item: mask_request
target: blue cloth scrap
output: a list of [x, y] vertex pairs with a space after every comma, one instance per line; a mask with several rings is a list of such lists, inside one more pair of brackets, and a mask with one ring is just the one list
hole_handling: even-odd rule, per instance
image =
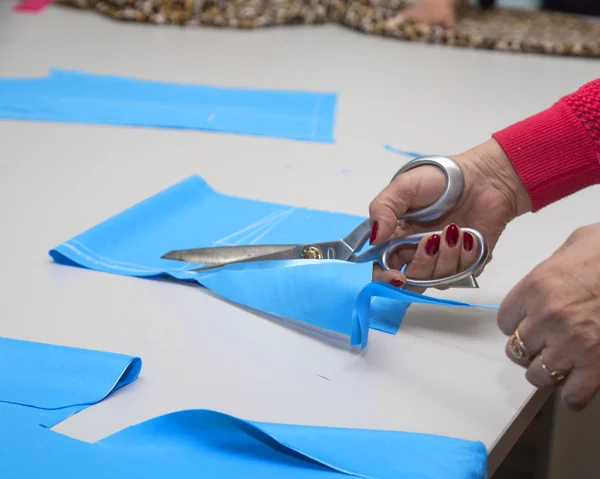
[[125, 355], [4, 338], [0, 338], [0, 403], [7, 405], [14, 405], [13, 411], [21, 411], [25, 415], [35, 416], [36, 423], [51, 427], [88, 406], [97, 403], [116, 390], [132, 382], [138, 377], [141, 367], [141, 359]]
[[118, 125], [206, 130], [269, 137], [333, 143], [334, 126], [337, 94], [305, 91], [265, 90], [171, 83], [56, 69], [52, 69], [47, 77], [31, 79], [0, 78], [0, 118], [4, 119]]
[[384, 145], [385, 150], [399, 155], [404, 156], [411, 158], [415, 158], [424, 156], [426, 155], [416, 152], [403, 150], [396, 148], [393, 147], [389, 145]]
[[221, 194], [215, 191], [200, 177], [192, 176], [101, 223], [51, 250], [50, 254], [57, 263], [80, 266], [100, 271], [132, 276], [149, 277], [167, 275], [178, 279], [196, 281], [230, 301], [278, 316], [286, 317], [349, 336], [351, 345], [365, 347], [367, 343], [369, 326], [395, 334], [402, 319], [399, 308], [375, 308], [378, 320], [370, 326], [371, 298], [380, 296], [408, 305], [413, 302], [467, 307], [473, 305], [436, 299], [409, 293], [390, 286], [371, 283], [372, 265], [330, 260], [296, 260], [241, 263], [203, 272], [191, 272], [199, 265], [161, 259], [162, 254], [174, 249], [232, 245], [306, 243], [342, 239], [362, 221], [363, 217], [251, 200]]

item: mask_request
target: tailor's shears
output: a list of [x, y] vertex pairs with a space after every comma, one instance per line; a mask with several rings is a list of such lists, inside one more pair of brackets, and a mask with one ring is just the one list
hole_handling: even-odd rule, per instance
[[[359, 253], [369, 239], [371, 227], [370, 220], [366, 220], [343, 239], [335, 241], [307, 244], [229, 246], [176, 250], [166, 253], [162, 258], [206, 265], [193, 271], [210, 269], [234, 263], [273, 260], [306, 259], [332, 259], [358, 263], [369, 262], [376, 262], [385, 270], [391, 269], [389, 263], [391, 255], [396, 251], [408, 246], [416, 246], [423, 237], [436, 233], [441, 235], [441, 231], [433, 231], [409, 235], [391, 240]], [[446, 188], [438, 200], [430, 205], [419, 210], [411, 210], [397, 219], [419, 222], [428, 222], [438, 219], [456, 207], [462, 195], [464, 187], [464, 177], [459, 165], [452, 160], [442, 156], [425, 156], [408, 161], [395, 175], [392, 180], [404, 172], [423, 165], [432, 165], [440, 168], [446, 176]], [[474, 236], [478, 245], [478, 255], [474, 263], [464, 270], [453, 275], [441, 278], [425, 280], [407, 279], [406, 285], [425, 288], [438, 287], [455, 287], [478, 288], [476, 276], [486, 264], [489, 253], [488, 243], [485, 238], [479, 231], [468, 228], [461, 228]]]

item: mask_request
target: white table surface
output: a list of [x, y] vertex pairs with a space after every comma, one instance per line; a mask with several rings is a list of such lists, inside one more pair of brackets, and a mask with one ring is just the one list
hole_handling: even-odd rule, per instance
[[[372, 331], [367, 353], [362, 355], [225, 303], [199, 287], [124, 277], [53, 264], [47, 250], [191, 174], [198, 174], [223, 193], [301, 206], [366, 215], [369, 202], [406, 159], [384, 151], [383, 144], [425, 153], [454, 154], [485, 140], [493, 131], [540, 110], [599, 74], [600, 64], [593, 60], [509, 54], [431, 46], [366, 36], [334, 25], [281, 28], [249, 32], [118, 23], [92, 13], [54, 7], [37, 16], [10, 13], [11, 2], [0, 3], [0, 76], [41, 76], [53, 67], [152, 79], [221, 85], [334, 91], [340, 93], [334, 144], [330, 145], [204, 132], [7, 121], [0, 121], [0, 336], [134, 354], [144, 359], [140, 380], [57, 426], [55, 430], [90, 442], [160, 414], [187, 408], [211, 408], [252, 420], [425, 432], [482, 441], [490, 450], [490, 471], [494, 470], [545, 398], [526, 382], [522, 370], [504, 358], [505, 337], [497, 330], [494, 311], [412, 307], [397, 336]], [[593, 188], [509, 226], [477, 291], [458, 290], [432, 294], [481, 303], [498, 303], [514, 283], [559, 246], [575, 227], [596, 221], [600, 189]]]

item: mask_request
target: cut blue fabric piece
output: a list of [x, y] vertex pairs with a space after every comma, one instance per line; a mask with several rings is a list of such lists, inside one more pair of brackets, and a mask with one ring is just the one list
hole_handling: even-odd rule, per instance
[[294, 479], [335, 479], [347, 476], [374, 479], [484, 479], [486, 475], [487, 452], [483, 443], [431, 435], [390, 431], [347, 429], [251, 422], [213, 411], [203, 410], [190, 410], [164, 415], [123, 430], [96, 443], [90, 444], [70, 438], [41, 427], [17, 425], [10, 415], [0, 415], [0, 460], [4, 478], [41, 477], [50, 479], [72, 477], [127, 479], [136, 478], [154, 479], [187, 478], [259, 477], [265, 479], [289, 478]]
[[0, 79], [0, 118], [8, 119], [137, 126], [146, 127], [193, 129], [332, 143], [337, 95], [333, 93], [215, 87], [216, 86], [179, 84], [54, 69], [45, 78], [27, 79]]
[[0, 403], [14, 406], [11, 410], [16, 414], [35, 417], [35, 423], [50, 427], [92, 404], [97, 403], [116, 390], [132, 382], [138, 377], [141, 367], [141, 359], [125, 355], [38, 343], [0, 337]]
[[[368, 340], [371, 298], [381, 295], [407, 305], [414, 301], [459, 306], [473, 306], [466, 303], [447, 302], [418, 295], [411, 295], [402, 290], [373, 287], [363, 290], [371, 281], [371, 265], [334, 261], [314, 260], [268, 261], [230, 265], [205, 272], [192, 272], [198, 265], [160, 259], [163, 254], [173, 249], [248, 244], [275, 244], [320, 242], [343, 238], [362, 221], [363, 217], [244, 199], [217, 193], [198, 176], [193, 176], [132, 207], [51, 250], [50, 254], [56, 262], [124, 275], [147, 277], [166, 275], [179, 279], [196, 281], [229, 300], [268, 313], [293, 319], [349, 336], [351, 345], [365, 347]], [[396, 332], [402, 317], [395, 316], [399, 309], [395, 308], [387, 314], [379, 309], [375, 326], [387, 332]]]

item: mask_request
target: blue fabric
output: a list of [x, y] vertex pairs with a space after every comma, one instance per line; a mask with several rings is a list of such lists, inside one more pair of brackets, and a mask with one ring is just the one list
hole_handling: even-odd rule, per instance
[[[49, 427], [75, 412], [103, 399], [111, 392], [135, 380], [141, 369], [141, 359], [129, 356], [0, 338], [0, 361], [2, 374], [0, 381], [0, 466], [3, 478], [52, 478], [83, 477], [94, 479], [140, 479], [248, 477], [301, 479], [332, 478], [347, 476], [376, 479], [409, 478], [436, 479], [484, 479], [488, 452], [482, 443], [438, 436], [401, 432], [303, 426], [246, 421], [219, 412], [204, 410], [187, 410], [164, 415], [125, 429], [95, 443], [86, 443], [52, 431]], [[41, 421], [49, 411], [58, 412], [51, 423]]]
[[35, 423], [51, 427], [90, 405], [99, 402], [114, 391], [132, 382], [138, 377], [141, 367], [141, 359], [125, 355], [24, 341], [0, 337], [0, 405], [6, 410], [8, 406], [15, 416], [35, 417]]
[[207, 130], [270, 137], [325, 142], [334, 142], [333, 135], [337, 94], [330, 93], [214, 87], [215, 86], [178, 84], [54, 69], [45, 78], [27, 79], [0, 79], [0, 118], [8, 119], [84, 123]]
[[487, 452], [483, 443], [438, 436], [401, 432], [318, 427], [250, 422], [213, 411], [201, 410], [182, 411], [158, 417], [123, 430], [96, 443], [86, 443], [29, 423], [20, 423], [14, 415], [4, 413], [0, 408], [0, 465], [3, 477], [61, 479], [69, 477], [85, 477], [91, 479], [112, 479], [223, 478], [246, 477], [304, 479], [333, 479], [347, 476], [376, 479], [484, 479], [486, 475]]
[[436, 299], [403, 291], [386, 284], [371, 283], [372, 266], [368, 264], [355, 264], [342, 261], [305, 260], [271, 261], [234, 264], [204, 272], [190, 272], [199, 265], [161, 259], [163, 254], [173, 249], [248, 244], [308, 243], [342, 238], [362, 221], [362, 217], [250, 200], [220, 194], [212, 189], [199, 176], [193, 176], [155, 195], [54, 248], [49, 252], [56, 262], [118, 274], [145, 277], [167, 275], [179, 279], [196, 281], [228, 300], [268, 313], [301, 321], [349, 336], [351, 345], [367, 346], [372, 298], [380, 296], [388, 298], [379, 305], [391, 304], [389, 300], [404, 303], [404, 308], [390, 308], [374, 307], [376, 320], [371, 327], [395, 334], [403, 317], [399, 312], [413, 302], [459, 306], [473, 306], [469, 304]]

